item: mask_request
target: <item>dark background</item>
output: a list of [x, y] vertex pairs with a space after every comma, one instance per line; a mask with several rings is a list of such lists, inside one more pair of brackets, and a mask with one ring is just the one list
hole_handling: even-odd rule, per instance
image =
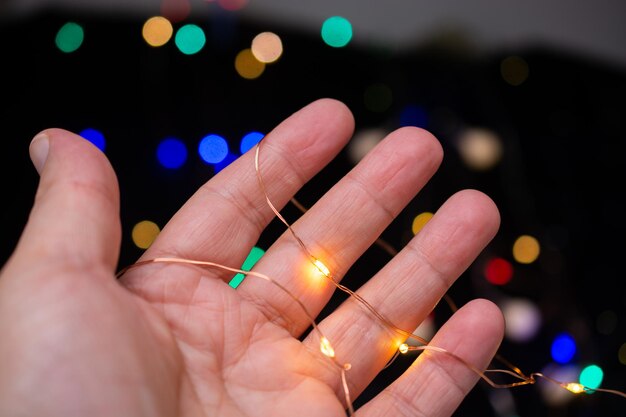
[[[624, 195], [626, 137], [626, 71], [621, 64], [564, 51], [539, 42], [484, 51], [454, 32], [434, 37], [413, 47], [398, 49], [351, 44], [341, 49], [327, 47], [316, 33], [242, 17], [234, 12], [216, 12], [174, 24], [175, 29], [188, 22], [196, 23], [207, 32], [208, 43], [198, 55], [183, 56], [171, 41], [162, 48], [150, 48], [141, 37], [141, 27], [147, 17], [71, 11], [52, 8], [0, 20], [2, 83], [2, 184], [5, 196], [0, 209], [0, 259], [3, 264], [13, 249], [26, 220], [38, 181], [27, 154], [29, 140], [42, 128], [61, 127], [78, 132], [87, 127], [99, 128], [107, 139], [106, 152], [118, 175], [122, 192], [121, 209], [124, 231], [120, 267], [130, 264], [142, 253], [131, 241], [130, 230], [140, 220], [149, 219], [161, 226], [194, 191], [215, 173], [212, 167], [203, 163], [195, 152], [199, 139], [210, 132], [222, 134], [236, 151], [240, 137], [252, 129], [266, 133], [287, 116], [316, 98], [331, 97], [344, 101], [355, 114], [357, 133], [369, 128], [394, 129], [401, 126], [401, 114], [407, 105], [417, 105], [425, 114], [412, 122], [435, 133], [445, 150], [444, 164], [431, 182], [384, 234], [384, 238], [398, 248], [409, 241], [413, 216], [423, 211], [435, 211], [452, 193], [464, 188], [477, 188], [494, 198], [502, 214], [502, 226], [496, 238], [449, 292], [458, 305], [480, 296], [499, 303], [518, 296], [532, 301], [541, 311], [543, 325], [532, 340], [520, 343], [505, 339], [500, 353], [527, 372], [540, 371], [551, 363], [550, 346], [556, 334], [565, 331], [573, 335], [578, 348], [573, 365], [598, 364], [606, 373], [601, 387], [626, 390], [626, 366], [618, 360], [618, 350], [626, 341], [626, 290], [623, 267], [626, 233]], [[457, 416], [624, 416], [625, 399], [602, 393], [574, 397], [555, 405], [541, 386], [520, 387], [502, 393], [480, 382], [457, 412]], [[268, 30], [280, 34], [286, 52], [256, 80], [244, 80], [233, 69], [234, 56], [259, 32]], [[470, 126], [487, 127], [499, 136], [504, 150], [501, 162], [488, 171], [474, 171], [463, 162], [456, 145], [459, 135]], [[344, 152], [298, 195], [309, 206], [354, 165]], [[183, 139], [191, 152], [185, 165], [176, 171], [160, 167], [155, 156], [156, 144], [168, 135]], [[78, 51], [65, 55], [54, 46], [55, 33], [67, 21], [79, 22], [86, 30], [85, 42]], [[537, 261], [526, 266], [515, 262], [510, 251], [515, 238], [523, 233], [535, 236], [543, 248]], [[352, 289], [389, 259], [379, 248], [372, 248], [345, 279]], [[507, 259], [515, 266], [512, 281], [498, 288], [483, 278], [484, 262], [495, 256]], [[529, 68], [529, 77], [518, 87], [505, 83], [500, 72], [502, 60], [513, 55], [523, 57]], [[385, 83], [393, 93], [392, 105], [384, 111], [370, 111], [364, 103], [365, 90], [374, 83]], [[403, 358], [382, 373], [356, 405], [378, 391], [411, 360]], [[257, 245], [266, 249], [284, 228], [274, 222]], [[434, 312], [437, 325], [451, 314], [445, 305]], [[600, 321], [608, 314], [615, 319], [608, 330]], [[284, 212], [292, 221], [299, 214], [291, 207]]]

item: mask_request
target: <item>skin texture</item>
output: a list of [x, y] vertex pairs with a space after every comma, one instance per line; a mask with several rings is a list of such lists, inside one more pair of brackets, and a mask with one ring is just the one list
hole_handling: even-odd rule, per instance
[[[320, 352], [317, 334], [303, 335], [310, 323], [296, 302], [265, 281], [248, 277], [236, 291], [227, 285], [232, 273], [183, 265], [153, 264], [132, 270], [116, 281], [115, 270], [120, 244], [119, 192], [115, 175], [104, 154], [82, 138], [64, 130], [50, 129], [35, 137], [29, 151], [41, 178], [31, 215], [15, 251], [0, 274], [0, 416], [301, 416], [342, 416], [346, 414], [339, 371]], [[337, 277], [341, 277], [433, 175], [442, 160], [442, 150], [434, 136], [418, 128], [402, 128], [392, 133], [292, 226], [309, 248]], [[500, 216], [491, 199], [476, 190], [464, 190], [450, 197], [413, 241], [357, 291], [400, 328], [413, 329], [423, 320], [451, 284], [464, 271], [496, 233]], [[167, 256], [209, 261], [239, 267], [273, 215], [258, 184], [254, 167], [254, 151], [250, 151], [210, 180], [173, 217], [141, 259]], [[335, 157], [352, 135], [354, 121], [348, 109], [337, 101], [325, 99], [313, 103], [288, 118], [264, 139], [260, 157], [260, 170], [272, 202], [281, 209], [300, 187]], [[450, 416], [479, 378], [467, 368], [447, 355], [425, 353], [395, 382], [356, 412], [360, 416]], [[348, 300], [320, 324], [341, 362], [353, 364], [347, 376], [352, 398], [356, 398], [390, 359], [399, 343], [353, 300]], [[487, 300], [475, 300], [462, 307], [438, 332], [432, 343], [455, 353], [480, 369], [486, 367], [500, 343], [504, 324], [499, 310]], [[293, 238], [285, 232], [253, 269], [278, 281], [296, 295], [313, 315], [320, 313], [335, 287], [318, 276]]]

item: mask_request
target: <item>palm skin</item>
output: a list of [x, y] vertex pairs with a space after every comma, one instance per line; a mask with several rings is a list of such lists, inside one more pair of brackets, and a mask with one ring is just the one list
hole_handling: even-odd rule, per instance
[[[130, 270], [117, 281], [114, 274], [120, 239], [117, 183], [105, 156], [83, 140], [63, 130], [48, 130], [49, 152], [44, 164], [34, 140], [30, 153], [42, 177], [31, 217], [18, 246], [0, 277], [0, 416], [338, 416], [347, 414], [338, 368], [320, 353], [318, 334], [303, 335], [310, 323], [297, 303], [269, 283], [251, 276], [236, 290], [228, 286], [229, 272], [186, 265], [152, 264]], [[293, 226], [339, 278], [434, 173], [442, 155], [436, 141], [425, 132], [405, 129], [394, 133]], [[397, 326], [412, 329], [423, 320], [450, 284], [466, 268], [498, 230], [498, 213], [490, 199], [475, 191], [463, 191], [445, 203], [422, 234], [358, 291]], [[200, 189], [172, 219], [142, 259], [164, 256], [209, 260], [233, 267], [239, 266], [272, 216], [256, 183], [252, 155], [246, 154]], [[343, 105], [331, 100], [319, 100], [289, 118], [265, 139], [260, 165], [273, 201], [280, 207], [345, 144], [352, 131], [351, 117]], [[423, 353], [399, 380], [357, 411], [358, 416], [403, 415], [449, 416], [478, 378], [450, 357]], [[335, 349], [339, 361], [353, 364], [346, 376], [353, 399], [363, 390], [396, 351], [398, 340], [353, 301], [348, 301], [319, 325]], [[496, 350], [503, 331], [499, 311], [488, 301], [477, 300], [460, 309], [431, 341], [479, 367], [485, 367]], [[254, 268], [287, 286], [315, 316], [333, 293], [331, 283], [312, 279], [306, 257], [289, 234], [282, 236]], [[413, 169], [410, 158], [425, 157], [423, 168]], [[367, 221], [353, 221], [362, 209]]]

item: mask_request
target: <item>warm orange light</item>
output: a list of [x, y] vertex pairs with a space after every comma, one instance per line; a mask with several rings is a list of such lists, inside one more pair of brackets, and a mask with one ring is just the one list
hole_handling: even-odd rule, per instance
[[335, 354], [334, 350], [330, 344], [330, 343], [326, 337], [321, 337], [320, 342], [320, 349], [323, 354], [331, 358], [335, 358]]
[[316, 259], [313, 263], [320, 273], [327, 277], [330, 277], [330, 272], [329, 270], [321, 261]]
[[409, 351], [409, 347], [408, 344], [404, 343], [402, 343], [399, 347], [399, 352], [403, 354], [405, 354]]
[[171, 38], [173, 33], [173, 28], [169, 20], [161, 16], [156, 16], [147, 20], [144, 24], [142, 32], [143, 38], [150, 46], [157, 47], [165, 45]]
[[246, 79], [255, 79], [259, 77], [263, 72], [265, 68], [265, 64], [257, 60], [250, 49], [244, 49], [238, 53], [235, 59], [235, 68], [238, 74], [242, 77]]
[[577, 383], [572, 382], [567, 384], [564, 387], [571, 392], [575, 394], [579, 394], [585, 391], [584, 385]]

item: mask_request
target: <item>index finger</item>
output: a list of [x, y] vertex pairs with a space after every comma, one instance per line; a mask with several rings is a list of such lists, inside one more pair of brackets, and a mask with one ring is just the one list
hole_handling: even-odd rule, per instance
[[[164, 256], [175, 256], [189, 259], [206, 260], [231, 266], [240, 266], [262, 231], [274, 216], [257, 181], [254, 160], [254, 151], [249, 151], [200, 188], [169, 222], [142, 258], [147, 259]], [[353, 131], [354, 123], [351, 113], [343, 103], [329, 99], [322, 99], [308, 105], [285, 120], [263, 139], [264, 155], [259, 167], [266, 184], [266, 191], [277, 208], [283, 207], [306, 182], [336, 156], [350, 138]]]

